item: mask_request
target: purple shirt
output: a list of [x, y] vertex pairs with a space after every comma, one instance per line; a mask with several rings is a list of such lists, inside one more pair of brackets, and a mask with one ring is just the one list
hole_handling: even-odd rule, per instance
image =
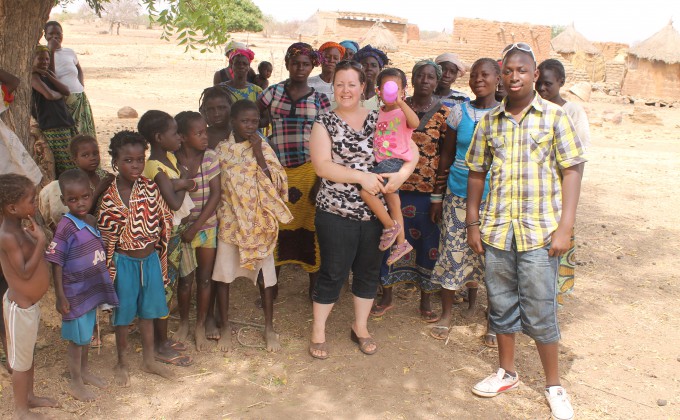
[[106, 258], [102, 240], [98, 229], [68, 213], [59, 222], [53, 239], [45, 255], [46, 260], [62, 267], [62, 282], [64, 293], [70, 305], [70, 312], [62, 316], [64, 320], [75, 320], [100, 305], [105, 303], [114, 306], [118, 306], [118, 299], [106, 265]]

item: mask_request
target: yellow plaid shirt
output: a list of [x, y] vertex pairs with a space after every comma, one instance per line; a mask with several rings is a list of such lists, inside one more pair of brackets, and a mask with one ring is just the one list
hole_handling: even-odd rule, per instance
[[565, 112], [562, 108], [541, 98], [537, 94], [519, 123], [505, 109], [506, 100], [482, 118], [475, 132], [466, 156], [466, 162], [471, 171], [480, 172], [490, 171], [488, 198], [481, 214], [481, 238], [486, 244], [510, 252], [514, 238], [517, 251], [522, 252], [541, 248], [550, 243], [551, 235], [556, 229], [560, 220], [562, 200], [561, 170], [586, 162], [583, 146]]

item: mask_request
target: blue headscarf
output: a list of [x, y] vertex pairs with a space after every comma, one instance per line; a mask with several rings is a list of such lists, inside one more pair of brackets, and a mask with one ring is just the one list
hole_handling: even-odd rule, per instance
[[359, 49], [359, 45], [357, 42], [350, 40], [345, 40], [341, 42], [340, 41], [340, 45], [344, 47], [346, 49], [348, 49], [352, 51], [356, 54]]

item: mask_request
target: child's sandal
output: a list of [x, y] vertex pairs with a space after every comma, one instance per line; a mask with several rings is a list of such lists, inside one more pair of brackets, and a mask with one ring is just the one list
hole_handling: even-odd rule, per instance
[[394, 221], [394, 226], [390, 228], [383, 229], [382, 234], [380, 239], [379, 250], [384, 251], [388, 249], [393, 245], [396, 240], [398, 235], [401, 231], [402, 227], [397, 221]]

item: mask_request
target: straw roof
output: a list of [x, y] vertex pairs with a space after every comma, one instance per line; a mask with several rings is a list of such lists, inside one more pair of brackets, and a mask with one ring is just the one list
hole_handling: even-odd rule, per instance
[[394, 52], [398, 51], [399, 42], [395, 35], [380, 22], [376, 22], [366, 33], [359, 43], [362, 45], [370, 45], [386, 52]]
[[663, 61], [669, 64], [680, 63], [680, 35], [677, 30], [673, 27], [672, 19], [664, 28], [644, 41], [629, 50], [629, 54], [634, 55], [640, 58], [651, 60]]
[[559, 53], [575, 53], [581, 51], [590, 54], [600, 54], [600, 50], [586, 38], [576, 30], [573, 23], [566, 28], [566, 29], [551, 40], [552, 49]]
[[304, 36], [318, 36], [320, 24], [319, 23], [319, 17], [317, 12], [301, 24], [296, 31], [296, 35], [297, 34]]

